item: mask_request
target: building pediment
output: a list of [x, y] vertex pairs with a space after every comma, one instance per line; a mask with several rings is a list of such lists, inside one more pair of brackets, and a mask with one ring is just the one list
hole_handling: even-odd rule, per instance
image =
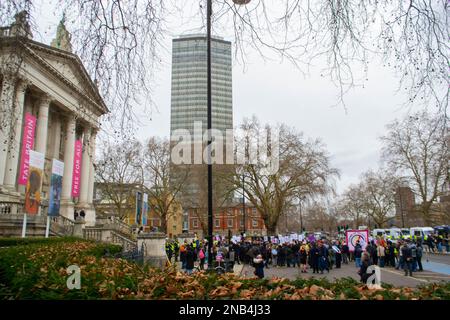
[[75, 54], [56, 48], [32, 41], [30, 41], [26, 46], [47, 63], [46, 66], [51, 68], [60, 75], [60, 77], [69, 81], [81, 92], [82, 92], [96, 103], [100, 107], [103, 109], [104, 113], [109, 112], [103, 100], [100, 95], [96, 86], [91, 79], [79, 58]]
[[5, 47], [9, 45], [13, 46], [17, 45], [23, 50], [24, 56], [30, 62], [34, 62], [47, 71], [52, 74], [62, 83], [78, 93], [89, 101], [93, 105], [97, 107], [99, 115], [109, 112], [99, 92], [97, 87], [91, 79], [78, 56], [72, 53], [56, 48], [22, 37], [0, 37], [1, 42], [5, 42]]

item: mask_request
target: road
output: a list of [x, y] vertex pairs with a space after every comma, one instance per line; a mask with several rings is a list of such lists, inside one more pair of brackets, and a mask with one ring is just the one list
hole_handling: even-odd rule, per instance
[[[443, 256], [441, 255], [428, 255], [428, 263], [425, 256], [423, 262], [424, 271], [420, 272], [415, 272], [412, 277], [404, 276], [404, 272], [390, 267], [381, 268], [381, 281], [397, 287], [403, 286], [414, 287], [432, 282], [450, 281], [450, 255]], [[304, 278], [315, 277], [320, 278], [324, 277], [332, 281], [338, 278], [347, 277], [351, 277], [359, 281], [359, 276], [357, 273], [357, 269], [354, 263], [350, 262], [348, 265], [344, 265], [339, 269], [332, 269], [330, 273], [318, 274], [313, 274], [311, 269], [306, 273], [301, 273], [298, 267], [294, 268], [280, 267], [272, 267], [264, 269], [266, 278], [279, 277], [287, 278], [293, 280], [299, 277]], [[242, 270], [241, 275], [245, 277], [253, 277], [253, 273], [254, 269], [250, 266], [246, 265]]]

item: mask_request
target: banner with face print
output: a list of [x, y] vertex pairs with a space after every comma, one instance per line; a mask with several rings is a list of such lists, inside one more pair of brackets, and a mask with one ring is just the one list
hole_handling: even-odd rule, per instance
[[26, 189], [25, 198], [25, 212], [29, 214], [38, 214], [41, 201], [41, 188], [43, 177], [44, 162], [45, 162], [44, 154], [31, 150], [29, 152], [29, 172]]
[[366, 248], [368, 242], [369, 236], [368, 230], [347, 230], [346, 233], [346, 242], [348, 246], [350, 251], [354, 251], [356, 244], [359, 242], [363, 250]]

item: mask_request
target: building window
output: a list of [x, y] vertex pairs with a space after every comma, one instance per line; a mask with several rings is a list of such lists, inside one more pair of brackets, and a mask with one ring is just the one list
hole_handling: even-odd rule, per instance
[[218, 228], [220, 227], [220, 220], [219, 219], [215, 219], [215, 227]]
[[232, 228], [233, 226], [233, 219], [228, 219], [227, 223], [228, 221], [228, 228]]
[[252, 208], [252, 213], [255, 214], [257, 213], [256, 208]]
[[240, 220], [240, 226], [243, 227], [244, 227], [244, 220], [242, 217]]
[[192, 222], [192, 227], [194, 228], [198, 228], [198, 223], [197, 219], [193, 219]]
[[239, 214], [243, 214], [243, 208], [241, 208], [239, 212], [241, 213]]
[[254, 228], [258, 227], [258, 221], [255, 219], [253, 219], [252, 222], [252, 227]]

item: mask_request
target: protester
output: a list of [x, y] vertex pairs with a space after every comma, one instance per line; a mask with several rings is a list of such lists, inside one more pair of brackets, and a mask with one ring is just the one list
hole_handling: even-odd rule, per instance
[[377, 247], [377, 255], [379, 258], [379, 265], [380, 267], [384, 267], [385, 265], [385, 248], [380, 242]]
[[335, 245], [332, 246], [332, 248], [335, 253], [335, 259], [336, 267], [337, 269], [341, 268], [342, 253], [341, 252], [340, 246], [338, 242], [336, 242]]
[[361, 266], [358, 272], [358, 273], [360, 276], [360, 281], [363, 283], [367, 283], [367, 281], [371, 274], [367, 273], [367, 270], [368, 268], [371, 264], [370, 258], [370, 254], [367, 252], [365, 252], [361, 254]]
[[198, 253], [198, 257], [200, 262], [199, 263], [200, 270], [204, 270], [205, 258], [206, 257], [202, 246], [200, 246]]
[[186, 244], [186, 240], [180, 247], [180, 260], [182, 264], [182, 270], [186, 271], [186, 250], [187, 252]]
[[302, 245], [300, 248], [299, 252], [299, 256], [300, 268], [302, 273], [307, 273], [307, 259], [308, 253], [307, 249], [306, 244], [304, 241]]
[[275, 244], [274, 247], [273, 245], [271, 251], [272, 257], [272, 265], [278, 266], [277, 251]]
[[186, 273], [191, 275], [194, 268], [195, 257], [194, 252], [194, 251], [191, 245], [190, 244], [187, 248], [186, 253], [186, 265], [185, 263], [186, 269]]
[[310, 259], [313, 271], [313, 273], [319, 273], [319, 250], [316, 244], [314, 243], [312, 244], [312, 248], [310, 251]]
[[412, 270], [413, 260], [412, 253], [411, 249], [406, 242], [405, 242], [401, 248], [401, 254], [403, 258], [405, 275], [407, 277], [409, 272], [409, 276], [412, 276]]
[[325, 269], [329, 273], [330, 270], [328, 264], [328, 251], [321, 241], [319, 241], [318, 249], [319, 253], [319, 268], [321, 273], [323, 274]]
[[423, 255], [423, 248], [420, 242], [419, 244], [418, 242], [417, 247], [417, 253], [416, 257], [419, 270], [417, 271], [422, 272], [423, 270], [422, 264], [421, 260]]
[[[355, 264], [358, 269], [361, 267], [361, 260], [363, 249], [362, 251], [362, 246], [360, 244], [359, 240], [358, 240], [355, 245], [354, 250]], [[369, 257], [370, 259], [370, 256]]]
[[258, 254], [253, 260], [253, 264], [255, 269], [254, 274], [261, 279], [262, 278], [264, 278], [264, 260], [261, 254]]
[[349, 258], [349, 248], [347, 244], [347, 243], [344, 242], [342, 246], [342, 256], [343, 262], [344, 264], [348, 264]]

